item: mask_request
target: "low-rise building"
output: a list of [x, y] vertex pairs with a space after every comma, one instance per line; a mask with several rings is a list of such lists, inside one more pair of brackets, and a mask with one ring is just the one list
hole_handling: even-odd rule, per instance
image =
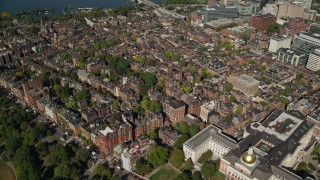
[[237, 76], [233, 75], [228, 77], [228, 81], [232, 84], [234, 88], [242, 92], [248, 96], [253, 96], [259, 89], [259, 87], [260, 81], [257, 80], [252, 77], [245, 74], [241, 74], [243, 75]]
[[180, 133], [173, 129], [174, 128], [167, 127], [163, 127], [159, 129], [159, 139], [160, 139], [163, 141], [161, 142], [170, 146], [173, 146], [180, 136]]
[[254, 27], [255, 28], [260, 32], [265, 31], [267, 30], [270, 24], [272, 24], [276, 23], [276, 19], [277, 19], [276, 17], [270, 14], [265, 14], [267, 15], [253, 16], [251, 17], [250, 22], [250, 26]]

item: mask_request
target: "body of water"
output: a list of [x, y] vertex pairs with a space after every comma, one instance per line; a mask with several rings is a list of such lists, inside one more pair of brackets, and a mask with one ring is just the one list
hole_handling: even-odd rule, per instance
[[[54, 8], [55, 10], [55, 14], [58, 14], [63, 13], [63, 9], [67, 7], [92, 7], [113, 8], [118, 7], [126, 4], [130, 2], [127, 0], [0, 0], [0, 12], [8, 12], [13, 15], [20, 12], [25, 11], [31, 11], [35, 9], [48, 8]], [[163, 0], [151, 0], [154, 2], [159, 3], [165, 1]]]

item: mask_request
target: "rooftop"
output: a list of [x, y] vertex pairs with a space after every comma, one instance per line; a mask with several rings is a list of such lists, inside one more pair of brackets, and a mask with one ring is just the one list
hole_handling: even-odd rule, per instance
[[197, 149], [198, 148], [204, 143], [209, 140], [214, 139], [221, 142], [225, 145], [229, 147], [231, 149], [237, 148], [237, 142], [229, 137], [223, 134], [222, 133], [221, 129], [218, 128], [212, 125], [210, 125], [204, 129], [196, 135], [183, 144], [193, 149]]

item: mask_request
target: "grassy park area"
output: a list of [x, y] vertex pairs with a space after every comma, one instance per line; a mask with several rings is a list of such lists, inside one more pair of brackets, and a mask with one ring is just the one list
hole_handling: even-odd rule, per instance
[[153, 180], [169, 180], [174, 179], [177, 175], [178, 177], [179, 171], [178, 173], [175, 169], [167, 167], [163, 167], [165, 168], [162, 168], [153, 175], [152, 175], [150, 179]]

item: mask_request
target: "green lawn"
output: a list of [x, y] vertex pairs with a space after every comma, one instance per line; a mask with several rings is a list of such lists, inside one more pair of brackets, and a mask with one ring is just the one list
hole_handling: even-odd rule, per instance
[[158, 171], [152, 176], [151, 177], [150, 179], [153, 180], [171, 180], [175, 178], [175, 177], [179, 175], [179, 172], [178, 172], [174, 169], [167, 167], [163, 168], [162, 168]]
[[320, 154], [320, 145], [318, 145], [311, 153], [311, 155], [316, 155]]
[[0, 161], [0, 180], [15, 180], [15, 176], [14, 173], [9, 166], [8, 167], [5, 163], [1, 163]]
[[214, 173], [216, 174], [209, 179], [211, 180], [224, 180], [225, 179], [225, 175], [218, 171], [219, 172]]

